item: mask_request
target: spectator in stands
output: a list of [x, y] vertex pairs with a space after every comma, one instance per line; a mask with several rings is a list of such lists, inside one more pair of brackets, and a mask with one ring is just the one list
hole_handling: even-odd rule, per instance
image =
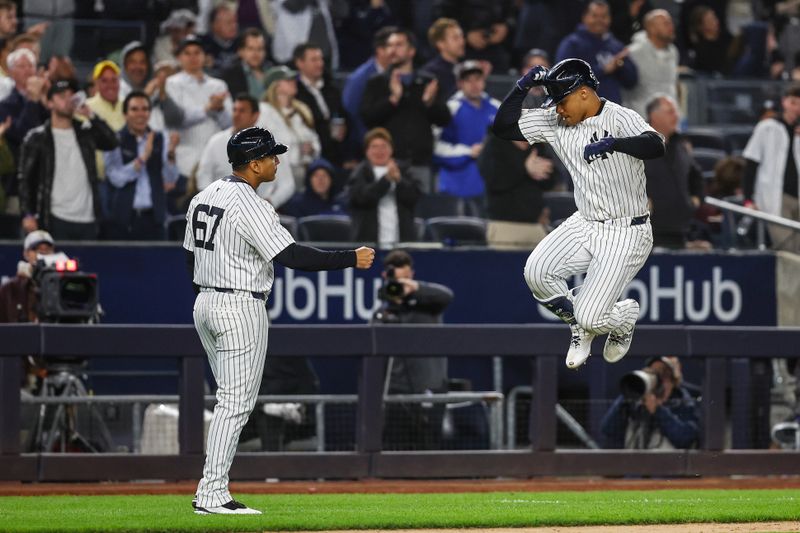
[[654, 246], [672, 248], [685, 248], [690, 225], [696, 210], [700, 205], [703, 192], [703, 183], [702, 172], [692, 158], [691, 145], [677, 130], [679, 115], [676, 102], [669, 96], [656, 94], [646, 105], [646, 117], [651, 126], [665, 138], [666, 152], [663, 157], [645, 161], [646, 186], [650, 207]]
[[90, 109], [115, 131], [119, 131], [125, 124], [125, 117], [122, 108], [122, 100], [120, 96], [120, 67], [111, 60], [103, 60], [94, 66], [92, 78], [98, 91], [95, 95], [87, 99], [86, 104]]
[[256, 99], [260, 99], [266, 88], [264, 82], [266, 70], [270, 65], [267, 60], [266, 43], [262, 32], [255, 28], [248, 28], [239, 36], [237, 49], [238, 59], [227, 69], [222, 73], [222, 78], [226, 83], [231, 94], [236, 95], [243, 92], [248, 93]]
[[673, 100], [677, 98], [679, 52], [673, 43], [675, 36], [674, 26], [670, 13], [663, 9], [657, 9], [648, 12], [644, 19], [644, 35], [639, 34], [629, 48], [629, 57], [637, 64], [638, 74], [638, 82], [631, 88], [623, 91], [623, 98], [625, 106], [635, 110], [646, 119], [645, 107], [655, 94], [664, 94], [670, 96]]
[[[96, 166], [95, 150], [112, 150], [119, 145], [116, 135], [103, 120], [98, 117], [85, 105], [75, 110], [74, 94], [78, 91], [75, 80], [57, 80], [51, 84], [46, 97], [52, 115], [44, 124], [30, 131], [20, 149], [19, 170], [20, 204], [24, 214], [23, 227], [28, 232], [41, 228], [48, 230], [56, 239], [75, 240], [91, 240], [97, 237], [101, 212], [97, 186], [98, 182]], [[76, 112], [88, 117], [88, 125], [73, 118]]]
[[142, 91], [131, 91], [122, 103], [126, 124], [118, 133], [120, 147], [105, 153], [105, 163], [108, 180], [114, 188], [111, 199], [109, 236], [114, 240], [163, 240], [166, 215], [166, 192], [175, 186], [179, 174], [175, 162], [175, 141], [163, 132], [151, 130], [148, 126], [150, 118], [150, 98]]
[[556, 62], [573, 57], [587, 61], [598, 78], [599, 84], [598, 95], [616, 103], [621, 103], [621, 88], [633, 88], [638, 81], [637, 68], [633, 61], [628, 57], [629, 51], [610, 31], [611, 18], [608, 3], [604, 0], [593, 0], [586, 5], [581, 22], [575, 32], [561, 40], [556, 56]]
[[315, 42], [322, 50], [327, 64], [335, 71], [339, 69], [339, 56], [337, 39], [334, 29], [332, 9], [346, 8], [346, 3], [331, 0], [295, 0], [272, 3], [275, 14], [275, 32], [272, 43], [273, 58], [279, 63], [287, 64], [291, 61], [295, 46], [305, 42]]
[[144, 90], [148, 82], [150, 71], [150, 66], [146, 47], [139, 41], [131, 41], [122, 48], [120, 55], [120, 59], [122, 66], [122, 71], [120, 75], [120, 90], [119, 97], [123, 99], [133, 90]]
[[[203, 149], [196, 175], [196, 190], [203, 190], [213, 182], [230, 174], [231, 167], [227, 154], [227, 144], [232, 135], [243, 129], [255, 126], [259, 120], [259, 102], [247, 93], [240, 93], [234, 98], [232, 114], [232, 126], [213, 135]], [[261, 184], [257, 190], [258, 195], [267, 200], [277, 209], [292, 197], [295, 190], [295, 184], [290, 165], [282, 157], [277, 172], [277, 178], [271, 182]]]
[[46, 64], [53, 55], [60, 54], [69, 55], [72, 49], [74, 38], [74, 17], [77, 3], [73, 0], [51, 0], [47, 1], [35, 0], [22, 0], [22, 11], [25, 16], [26, 22], [37, 26], [33, 33], [37, 34], [41, 39], [41, 52], [39, 56], [41, 61]]
[[197, 17], [190, 9], [178, 9], [171, 12], [167, 20], [161, 23], [160, 30], [160, 34], [156, 39], [153, 46], [152, 57], [152, 63], [155, 64], [161, 61], [170, 60], [174, 60], [178, 53], [178, 47], [184, 40], [195, 32], [195, 28], [197, 24]]
[[433, 148], [432, 125], [443, 127], [450, 121], [450, 114], [445, 101], [439, 92], [438, 82], [431, 74], [413, 71], [413, 60], [416, 52], [415, 37], [410, 31], [399, 29], [389, 37], [388, 44], [390, 49], [391, 67], [385, 72], [370, 79], [364, 93], [361, 106], [361, 116], [367, 127], [384, 127], [390, 132], [394, 142], [397, 158], [410, 161], [412, 169], [427, 193], [435, 189], [430, 168]]
[[[382, 304], [373, 317], [373, 322], [411, 324], [441, 324], [442, 314], [453, 299], [453, 292], [444, 285], [416, 280], [412, 256], [403, 250], [394, 250], [385, 256], [383, 277], [386, 281], [379, 293]], [[408, 449], [414, 450], [439, 449], [441, 440], [444, 404], [424, 404], [420, 402], [387, 403], [383, 434], [384, 450]], [[389, 359], [387, 371], [388, 381], [387, 394], [419, 394], [446, 393], [448, 389], [448, 366], [446, 357], [395, 357]], [[392, 282], [398, 286], [399, 290], [390, 289]]]
[[36, 230], [26, 236], [23, 243], [23, 260], [18, 262], [16, 275], [8, 281], [0, 286], [0, 323], [15, 323], [38, 322], [38, 316], [36, 310], [37, 299], [35, 286], [32, 280], [33, 269], [37, 262], [39, 255], [50, 255], [55, 253], [55, 242], [53, 238], [48, 232], [41, 230]]
[[230, 4], [222, 2], [212, 9], [209, 19], [210, 23], [210, 31], [201, 37], [201, 41], [206, 52], [206, 63], [212, 75], [221, 76], [223, 72], [232, 66], [237, 57], [237, 43], [236, 39], [239, 32], [237, 16], [235, 7]]
[[[535, 48], [527, 51], [523, 58], [521, 63], [520, 72], [526, 73], [535, 66], [540, 65], [549, 69], [551, 66], [549, 55], [544, 49]], [[538, 108], [543, 102], [546, 96], [543, 86], [533, 86], [529, 91], [523, 102], [523, 108]]]
[[268, 40], [274, 35], [275, 29], [275, 14], [269, 2], [263, 2], [259, 0], [238, 0], [237, 19], [240, 30], [244, 30], [252, 28], [259, 30], [262, 35], [266, 35]]
[[[49, 114], [45, 106], [48, 81], [45, 77], [36, 74], [36, 55], [27, 48], [21, 48], [9, 54], [7, 61], [9, 73], [14, 83], [11, 93], [0, 102], [0, 121], [11, 120], [10, 125], [4, 132], [4, 139], [15, 161], [19, 160], [20, 146], [26, 135], [31, 129], [44, 123]], [[8, 212], [19, 213], [18, 192], [18, 182], [15, 168], [0, 177], [0, 186], [4, 191]]]
[[422, 194], [421, 184], [403, 163], [398, 163], [393, 157], [393, 137], [385, 128], [375, 128], [367, 133], [364, 140], [366, 159], [353, 170], [348, 182], [349, 208], [352, 220], [352, 240], [360, 242], [376, 242], [381, 246], [391, 246], [399, 242], [407, 242], [417, 240], [414, 222], [414, 210], [416, 203]]
[[335, 183], [335, 168], [331, 163], [321, 158], [310, 163], [307, 170], [305, 187], [304, 191], [296, 193], [288, 203], [282, 207], [281, 212], [287, 215], [298, 217], [327, 214], [346, 214], [346, 204], [339, 196]]
[[485, 145], [478, 159], [478, 168], [486, 183], [487, 207], [487, 241], [490, 246], [503, 249], [533, 249], [546, 235], [549, 222], [549, 213], [544, 203], [543, 192], [550, 189], [562, 179], [560, 172], [563, 167], [555, 164], [558, 160], [548, 144], [529, 145], [526, 141], [506, 141], [489, 132]]
[[677, 357], [654, 357], [647, 361], [646, 367], [638, 372], [654, 379], [658, 384], [643, 395], [619, 395], [603, 418], [600, 429], [606, 438], [606, 447], [610, 448], [675, 450], [695, 447], [699, 443], [700, 433], [699, 410], [697, 404], [683, 384], [681, 366]]
[[428, 31], [428, 40], [437, 51], [437, 55], [423, 66], [421, 70], [435, 74], [439, 82], [439, 90], [443, 98], [448, 99], [456, 92], [457, 81], [455, 72], [456, 66], [465, 53], [465, 41], [463, 31], [455, 20], [447, 18], [440, 18], [435, 21]]
[[[563, 0], [556, 2], [549, 0], [523, 0], [515, 28], [514, 49], [517, 57], [521, 57], [528, 51], [535, 48], [545, 51], [550, 58], [554, 56], [559, 43], [566, 34], [573, 30], [583, 7], [581, 0]], [[519, 72], [523, 74], [528, 71]]]
[[388, 46], [388, 39], [397, 28], [391, 27], [385, 27], [375, 33], [373, 41], [374, 55], [349, 75], [345, 83], [342, 94], [343, 105], [347, 113], [348, 125], [347, 153], [346, 159], [362, 159], [362, 141], [367, 130], [360, 113], [360, 108], [363, 96], [367, 83], [372, 76], [383, 73], [391, 64], [390, 50]]
[[396, 24], [395, 18], [385, 0], [349, 0], [348, 5], [348, 13], [339, 20], [336, 26], [336, 33], [339, 44], [340, 58], [340, 69], [347, 71], [355, 70], [360, 65], [369, 59], [370, 51], [376, 32], [388, 26]]
[[434, 161], [439, 167], [438, 191], [442, 193], [460, 198], [464, 201], [468, 213], [477, 216], [484, 216], [485, 208], [485, 187], [476, 161], [482, 151], [487, 131], [493, 122], [500, 103], [485, 93], [485, 74], [482, 66], [478, 61], [468, 60], [457, 66], [456, 71], [459, 91], [447, 102], [452, 118], [450, 122], [440, 133], [436, 142], [434, 153]]
[[704, 5], [699, 5], [692, 10], [690, 18], [689, 39], [689, 65], [696, 73], [710, 75], [717, 74], [726, 75], [730, 73], [735, 60], [735, 53], [732, 36], [721, 28], [720, 22], [714, 10]]
[[[628, 44], [632, 42], [632, 37], [644, 28], [646, 15], [654, 8], [649, 0], [609, 0], [609, 4], [611, 17], [611, 32], [618, 40], [624, 44]], [[636, 63], [637, 67], [640, 63]]]
[[144, 92], [151, 97], [151, 117], [150, 127], [155, 130], [178, 129], [183, 123], [185, 115], [184, 110], [169, 95], [166, 89], [166, 80], [178, 72], [177, 63], [172, 59], [155, 64], [153, 70], [153, 76], [144, 87]]
[[0, 3], [0, 39], [4, 45], [6, 41], [12, 38], [17, 34], [19, 22], [17, 16], [17, 7], [15, 3], [10, 0], [2, 0]]
[[341, 166], [343, 159], [343, 144], [346, 134], [346, 114], [342, 104], [341, 92], [325, 75], [325, 65], [322, 49], [313, 43], [302, 43], [296, 47], [293, 54], [294, 64], [298, 71], [297, 84], [297, 99], [305, 104], [312, 112], [314, 128], [320, 141], [322, 157], [327, 159], [336, 166]]
[[208, 76], [203, 71], [205, 60], [205, 52], [201, 43], [196, 37], [190, 36], [180, 43], [177, 52], [182, 71], [167, 78], [165, 86], [167, 93], [183, 111], [184, 117], [183, 123], [178, 131], [182, 137], [176, 151], [178, 169], [183, 176], [191, 176], [200, 157], [202, 149], [210, 136], [230, 126], [232, 102], [226, 86], [222, 80]]
[[[16, 164], [12, 153], [5, 138], [5, 134], [11, 125], [11, 117], [7, 117], [4, 121], [0, 123], [0, 176], [10, 178], [16, 173]], [[0, 214], [17, 215], [19, 214], [18, 198], [15, 198], [16, 205], [11, 206], [7, 206], [7, 199], [4, 186], [0, 182]], [[11, 228], [7, 225], [0, 226], [0, 238], [15, 238], [19, 232], [12, 222]]]
[[268, 128], [279, 141], [295, 148], [287, 152], [284, 159], [292, 171], [296, 188], [302, 191], [307, 167], [310, 162], [320, 156], [321, 147], [319, 138], [315, 130], [312, 112], [304, 103], [297, 99], [297, 73], [284, 65], [270, 68], [264, 81], [268, 88], [260, 105], [260, 115], [258, 126]]
[[[707, 188], [706, 195], [716, 198], [739, 202], [743, 201], [743, 191], [742, 187], [746, 164], [744, 158], [737, 156], [729, 156], [717, 161], [714, 170], [714, 175]], [[709, 204], [703, 203], [694, 214], [699, 229], [707, 240], [711, 241], [715, 248], [728, 249], [737, 245], [731, 238], [732, 231], [724, 231], [726, 220], [721, 210]]]
[[472, 0], [468, 2], [460, 0], [439, 0], [436, 4], [433, 12], [435, 17], [446, 17], [456, 20], [466, 34], [466, 45], [465, 59], [473, 59], [486, 61], [492, 65], [494, 71], [502, 74], [507, 73], [511, 65], [509, 53], [506, 46], [510, 29], [514, 24], [514, 8], [512, 0]]
[[[800, 220], [800, 210], [798, 206], [798, 180], [800, 161], [796, 147], [798, 142], [797, 122], [800, 118], [800, 85], [796, 84], [787, 87], [781, 100], [782, 114], [779, 118], [770, 118], [760, 121], [756, 126], [742, 154], [747, 162], [744, 183], [745, 206], [755, 208], [767, 213], [797, 221]], [[792, 251], [800, 254], [800, 235], [792, 230], [768, 224], [769, 234], [774, 249]]]

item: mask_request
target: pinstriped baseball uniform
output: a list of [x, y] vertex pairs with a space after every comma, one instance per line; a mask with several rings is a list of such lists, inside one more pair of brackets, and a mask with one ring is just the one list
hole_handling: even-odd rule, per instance
[[[577, 211], [544, 239], [529, 256], [524, 271], [526, 280], [535, 298], [543, 303], [567, 295], [573, 300], [575, 320], [590, 333], [597, 335], [614, 331], [632, 318], [617, 303], [619, 296], [645, 262], [652, 248], [652, 230], [649, 220], [641, 217], [648, 214], [643, 161], [621, 152], [606, 154], [590, 163], [584, 160], [584, 146], [605, 137], [634, 137], [653, 130], [636, 112], [605, 100], [600, 112], [570, 127], [563, 125], [555, 107], [523, 110], [518, 123], [521, 132], [530, 143], [548, 142], [570, 171], [574, 183]], [[586, 272], [585, 282], [575, 296], [568, 295], [567, 276]]]
[[197, 504], [202, 507], [220, 506], [232, 500], [228, 488], [228, 473], [236, 451], [240, 433], [254, 407], [263, 372], [267, 348], [268, 322], [266, 299], [274, 280], [272, 259], [295, 240], [280, 224], [278, 216], [271, 205], [259, 197], [248, 183], [234, 175], [214, 183], [194, 197], [187, 212], [187, 225], [183, 247], [194, 253], [194, 282], [202, 288], [194, 305], [194, 321], [218, 386], [214, 414], [208, 433], [203, 478], [197, 487]]

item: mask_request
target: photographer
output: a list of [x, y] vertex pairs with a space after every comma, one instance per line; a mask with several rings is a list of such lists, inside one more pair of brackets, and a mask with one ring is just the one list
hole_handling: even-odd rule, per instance
[[34, 322], [38, 321], [35, 308], [36, 300], [35, 286], [32, 279], [33, 268], [36, 264], [38, 255], [49, 255], [54, 253], [55, 245], [53, 238], [47, 231], [37, 230], [27, 234], [23, 244], [23, 260], [18, 263], [16, 276], [9, 281], [0, 286], [0, 323]]
[[[394, 324], [433, 324], [442, 322], [441, 314], [453, 299], [453, 291], [442, 285], [414, 280], [413, 258], [406, 251], [394, 250], [385, 257], [383, 275], [385, 282], [378, 295], [384, 302], [372, 319], [376, 322]], [[384, 449], [435, 449], [440, 446], [444, 404], [429, 404], [425, 407], [419, 403], [386, 403], [385, 408]], [[386, 394], [447, 393], [447, 357], [442, 357], [389, 358], [387, 373]]]
[[676, 357], [657, 357], [649, 359], [645, 368], [628, 374], [622, 378], [620, 385], [622, 392], [602, 419], [601, 430], [606, 438], [606, 448], [643, 449], [686, 449], [697, 445], [699, 436], [699, 416], [697, 404], [682, 383], [681, 365]]

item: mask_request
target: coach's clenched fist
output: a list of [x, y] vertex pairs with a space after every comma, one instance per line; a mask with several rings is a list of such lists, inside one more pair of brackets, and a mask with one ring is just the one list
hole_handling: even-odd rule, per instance
[[375, 255], [375, 250], [371, 248], [362, 246], [355, 250], [357, 259], [356, 268], [362, 269], [366, 269], [370, 268], [373, 262]]

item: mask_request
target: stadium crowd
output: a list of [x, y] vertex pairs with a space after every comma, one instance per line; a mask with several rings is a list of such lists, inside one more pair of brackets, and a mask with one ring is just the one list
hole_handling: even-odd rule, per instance
[[[185, 208], [193, 194], [229, 173], [225, 143], [234, 132], [254, 125], [268, 128], [291, 149], [281, 160], [278, 180], [259, 189], [259, 194], [274, 205], [301, 240], [342, 240], [342, 215], [352, 217], [343, 238], [391, 244], [440, 237], [424, 220], [443, 215], [471, 216], [479, 234], [462, 233], [456, 238], [501, 247], [532, 247], [564, 216], [551, 199], [573, 188], [567, 171], [546, 146], [506, 143], [488, 134], [501, 94], [487, 94], [487, 76], [509, 76], [574, 56], [588, 61], [600, 80], [599, 95], [637, 110], [667, 139], [667, 156], [646, 166], [656, 247], [726, 248], [723, 213], [701, 202], [705, 194], [729, 199], [797, 220], [797, 165], [785, 137], [795, 138], [800, 90], [791, 88], [763, 122], [771, 121], [740, 156], [722, 157], [703, 173], [688, 138], [679, 131], [682, 95], [678, 76], [800, 81], [800, 4], [793, 2], [694, 0], [561, 0], [271, 0], [163, 0], [154, 2], [66, 0], [0, 0], [0, 238], [18, 238], [37, 229], [46, 229], [57, 239], [163, 240], [181, 238]], [[89, 51], [90, 60], [73, 61], [71, 50], [87, 56], [79, 22], [135, 21], [144, 29], [141, 40]], [[774, 246], [797, 250], [797, 238], [773, 236]], [[303, 218], [322, 215], [336, 223], [302, 226]], [[540, 104], [543, 94], [534, 87], [525, 102], [528, 107]]]

